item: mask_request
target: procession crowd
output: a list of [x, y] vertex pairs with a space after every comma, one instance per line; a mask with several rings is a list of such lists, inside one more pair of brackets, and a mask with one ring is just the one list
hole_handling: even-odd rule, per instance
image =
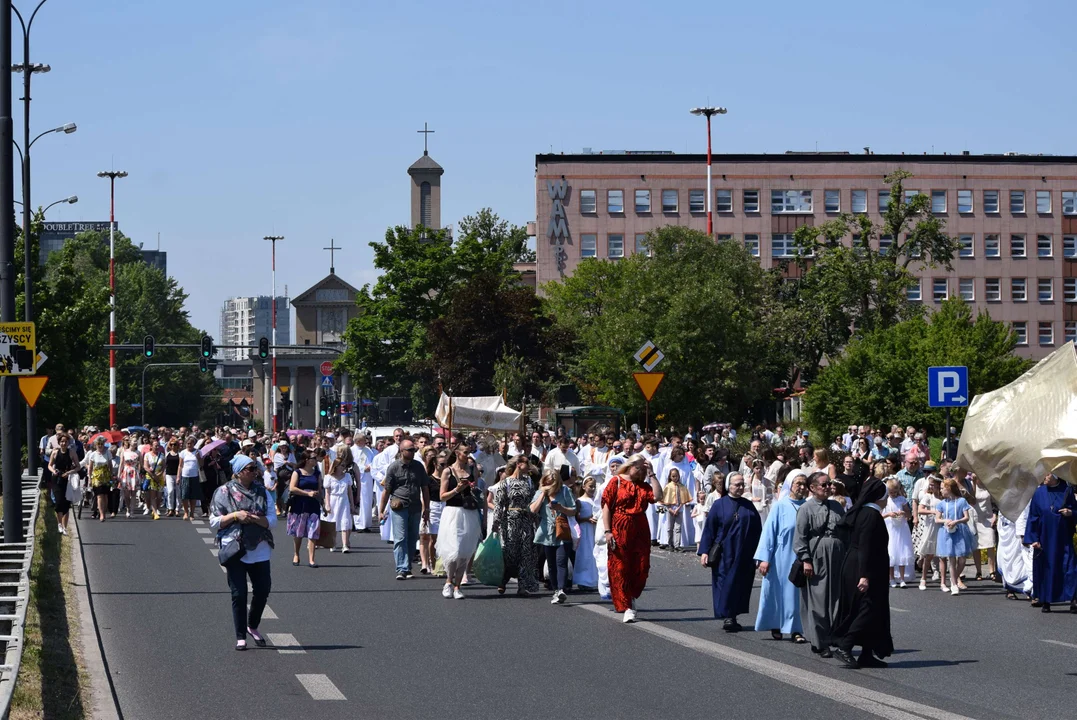
[[[491, 434], [405, 433], [401, 428], [373, 443], [362, 430], [298, 431], [268, 435], [251, 430], [168, 428], [76, 432], [58, 426], [39, 443], [62, 533], [73, 505], [84, 504], [101, 523], [117, 516], [205, 517], [218, 533], [220, 562], [227, 570], [238, 649], [245, 649], [247, 636], [264, 646], [258, 627], [271, 584], [269, 566], [278, 516], [284, 519], [294, 564], [317, 568], [316, 549], [349, 552], [352, 532], [377, 532], [393, 549], [397, 580], [411, 580], [416, 561], [421, 574], [444, 576], [443, 597], [463, 599], [465, 585], [475, 583], [476, 550], [495, 542], [501, 563], [480, 579], [503, 595], [514, 579], [518, 595], [537, 593], [544, 584], [553, 604], [564, 604], [572, 591], [597, 593], [632, 623], [649, 571], [651, 548], [694, 552], [711, 571], [714, 614], [728, 632], [740, 631], [757, 573], [763, 580], [754, 627], [857, 667], [880, 666], [892, 652], [888, 593], [911, 583], [957, 596], [972, 580], [1004, 583], [1009, 599], [1022, 594], [1045, 612], [1061, 602], [1077, 613], [1077, 563], [1073, 543], [1077, 505], [1073, 489], [1050, 474], [1014, 523], [997, 513], [991, 495], [977, 476], [953, 464], [957, 440], [952, 428], [939, 458], [932, 458], [923, 430], [851, 426], [827, 447], [815, 448], [801, 430], [787, 438], [782, 428], [749, 430], [747, 450], [728, 425], [662, 436], [598, 429], [577, 438], [541, 430], [499, 438]], [[247, 610], [247, 579], [253, 595]]]

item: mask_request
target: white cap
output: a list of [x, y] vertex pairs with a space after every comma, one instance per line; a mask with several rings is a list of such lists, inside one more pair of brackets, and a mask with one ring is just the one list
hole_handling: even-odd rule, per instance
[[256, 436], [256, 431], [252, 429], [248, 431], [247, 436], [249, 438], [255, 438]]

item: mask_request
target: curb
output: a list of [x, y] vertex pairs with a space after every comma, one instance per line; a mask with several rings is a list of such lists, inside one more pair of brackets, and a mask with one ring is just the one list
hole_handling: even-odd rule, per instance
[[90, 697], [86, 698], [90, 717], [94, 720], [120, 720], [122, 717], [103, 653], [103, 649], [90, 597], [82, 543], [77, 520], [72, 513], [69, 524], [69, 536], [76, 545], [72, 549], [73, 571], [80, 621], [80, 639], [86, 670], [90, 677]]

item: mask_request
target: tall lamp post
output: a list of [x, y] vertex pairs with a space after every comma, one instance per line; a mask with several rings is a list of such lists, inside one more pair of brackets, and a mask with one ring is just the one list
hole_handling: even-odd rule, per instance
[[712, 158], [711, 135], [711, 118], [715, 115], [723, 115], [727, 113], [727, 108], [721, 107], [704, 106], [690, 109], [691, 114], [705, 116], [707, 121], [707, 186], [706, 193], [707, 233], [713, 237], [712, 180]]
[[[115, 250], [114, 188], [116, 179], [129, 176], [126, 171], [111, 171], [97, 172], [98, 177], [110, 179], [110, 233], [109, 237], [110, 247], [109, 281], [110, 293], [109, 344], [115, 345], [115, 309], [116, 303], [114, 262]], [[110, 427], [117, 424], [117, 408], [116, 359], [115, 350], [110, 350], [109, 357], [110, 362], [109, 379], [109, 421]]]
[[271, 314], [272, 337], [271, 341], [272, 347], [272, 385], [271, 389], [272, 423], [270, 427], [273, 431], [277, 431], [277, 341], [276, 332], [277, 326], [275, 268], [275, 246], [277, 241], [283, 240], [285, 236], [264, 236], [264, 240], [271, 242], [271, 273], [272, 281]]

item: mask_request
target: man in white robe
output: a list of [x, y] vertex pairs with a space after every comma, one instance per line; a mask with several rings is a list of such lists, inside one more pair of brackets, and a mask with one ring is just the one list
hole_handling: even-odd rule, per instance
[[357, 432], [350, 449], [354, 462], [353, 470], [357, 479], [358, 495], [356, 500], [358, 517], [357, 530], [363, 532], [373, 531], [374, 480], [372, 474], [372, 465], [376, 455], [374, 451], [369, 445], [369, 440], [365, 433]]
[[[690, 518], [691, 509], [696, 495], [696, 482], [690, 461], [688, 461], [683, 447], [675, 446], [671, 450], [668, 460], [663, 464], [662, 471], [658, 476], [662, 489], [666, 487], [671, 469], [675, 468], [679, 470], [681, 483], [688, 489], [691, 500], [680, 510], [681, 524], [681, 534], [682, 546], [686, 548], [695, 543], [694, 526]], [[659, 515], [659, 523], [658, 536], [663, 543], [668, 539], [670, 517], [667, 511]]]
[[[399, 444], [404, 438], [404, 432], [402, 428], [396, 428], [393, 432], [393, 442], [377, 455], [371, 463], [371, 470], [372, 480], [376, 483], [379, 505], [385, 492], [384, 485], [388, 468], [395, 460], [399, 451]], [[393, 541], [391, 522], [392, 513], [389, 513], [389, 517], [381, 526], [381, 536], [382, 540], [389, 543]]]
[[[651, 437], [646, 440], [644, 449], [642, 454], [645, 456], [650, 464], [652, 473], [658, 478], [662, 477], [662, 471], [664, 464], [664, 459], [662, 455], [659, 451], [658, 442], [655, 438]], [[656, 504], [653, 503], [648, 505], [646, 512], [651, 535], [652, 546], [658, 545], [659, 533], [659, 517]]]

